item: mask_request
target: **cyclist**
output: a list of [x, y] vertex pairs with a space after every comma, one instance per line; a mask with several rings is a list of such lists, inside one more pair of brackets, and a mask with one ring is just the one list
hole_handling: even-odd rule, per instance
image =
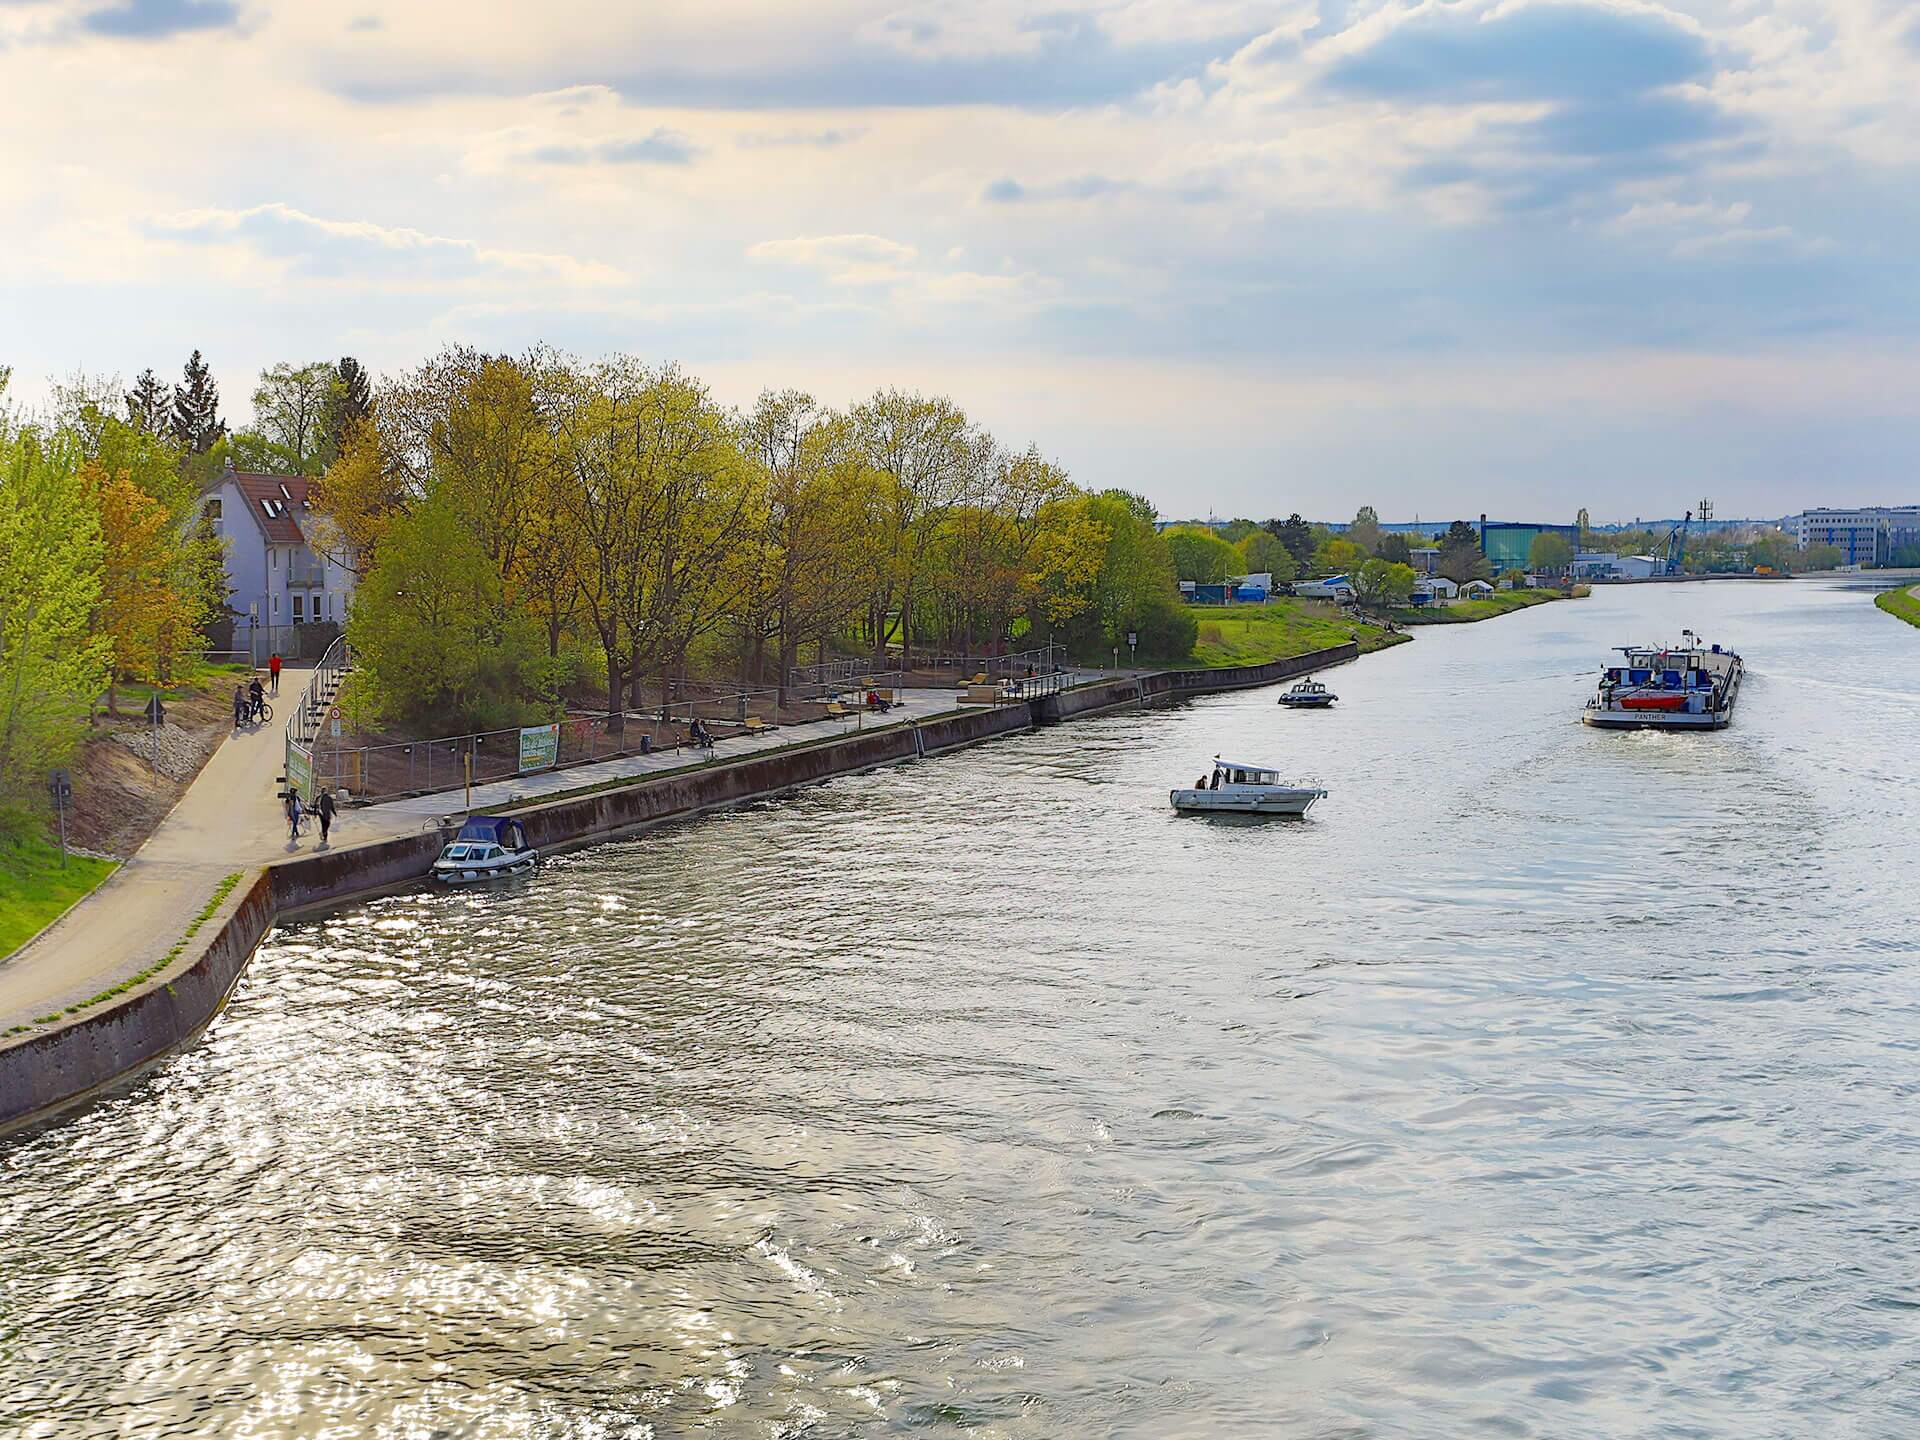
[[261, 682], [257, 675], [252, 680], [248, 688], [249, 702], [248, 708], [250, 717], [256, 721], [264, 720], [264, 690]]

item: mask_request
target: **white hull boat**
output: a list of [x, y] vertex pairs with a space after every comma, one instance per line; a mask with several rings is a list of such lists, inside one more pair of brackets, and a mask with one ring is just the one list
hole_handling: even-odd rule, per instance
[[1309, 709], [1330, 708], [1339, 698], [1318, 681], [1308, 680], [1297, 684], [1279, 697], [1277, 703], [1282, 706], [1295, 709]]
[[528, 842], [522, 823], [510, 817], [470, 816], [433, 865], [431, 875], [438, 882], [450, 884], [471, 884], [503, 878], [533, 870], [539, 855]]
[[1194, 787], [1171, 790], [1169, 800], [1175, 810], [1184, 813], [1221, 813], [1297, 817], [1304, 816], [1317, 800], [1325, 798], [1328, 792], [1321, 788], [1281, 784], [1277, 772], [1263, 767], [1216, 759], [1211, 775]]

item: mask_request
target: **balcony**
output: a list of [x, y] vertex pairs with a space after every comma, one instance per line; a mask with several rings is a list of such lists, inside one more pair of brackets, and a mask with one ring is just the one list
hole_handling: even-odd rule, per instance
[[287, 583], [290, 588], [320, 588], [324, 583], [324, 563], [312, 551], [300, 550], [290, 554], [287, 575]]

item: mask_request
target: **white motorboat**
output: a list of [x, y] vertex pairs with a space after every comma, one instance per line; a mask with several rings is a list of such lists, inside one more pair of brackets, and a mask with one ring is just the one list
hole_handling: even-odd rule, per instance
[[1297, 684], [1279, 697], [1277, 703], [1283, 706], [1302, 709], [1327, 708], [1334, 704], [1338, 697], [1320, 682], [1309, 679]]
[[1327, 796], [1326, 789], [1282, 784], [1277, 771], [1243, 762], [1232, 762], [1216, 757], [1211, 773], [1193, 788], [1173, 789], [1169, 801], [1180, 812], [1210, 812], [1303, 817], [1314, 802]]
[[539, 855], [529, 844], [523, 824], [513, 817], [469, 816], [454, 839], [444, 849], [432, 868], [433, 879], [450, 884], [476, 883], [526, 872], [533, 868]]

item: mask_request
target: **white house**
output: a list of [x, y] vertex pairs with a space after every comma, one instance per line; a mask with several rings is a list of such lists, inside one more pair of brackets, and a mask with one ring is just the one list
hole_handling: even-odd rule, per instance
[[202, 497], [201, 510], [226, 542], [226, 568], [231, 591], [228, 602], [235, 614], [234, 647], [250, 652], [257, 664], [276, 651], [289, 658], [316, 658], [344, 621], [356, 578], [352, 571], [314, 551], [308, 543], [311, 479], [305, 476], [259, 474], [228, 469]]

